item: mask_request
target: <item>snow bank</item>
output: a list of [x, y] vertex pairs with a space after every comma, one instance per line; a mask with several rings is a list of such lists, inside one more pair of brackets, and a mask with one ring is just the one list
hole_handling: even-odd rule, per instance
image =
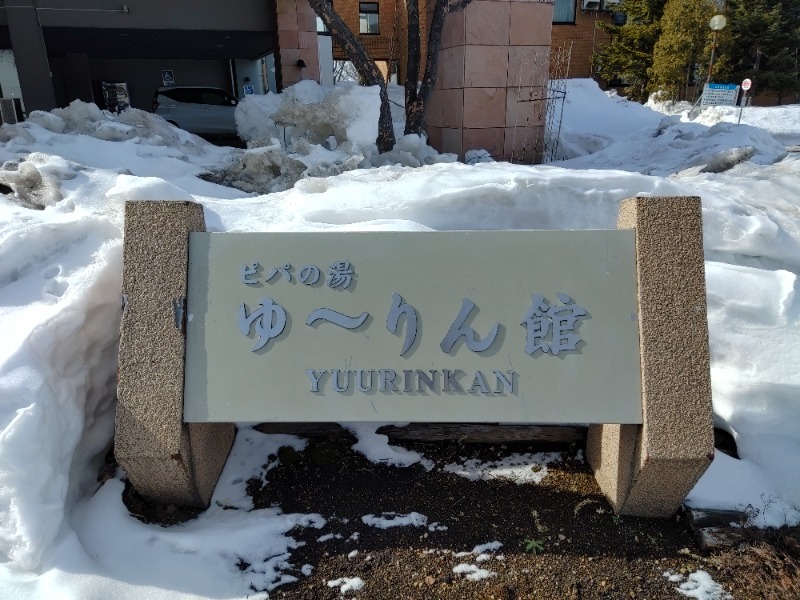
[[[247, 476], [264, 477], [261, 465], [272, 444], [302, 444], [242, 430], [211, 509], [193, 523], [165, 530], [130, 518], [121, 501], [121, 474], [114, 475], [98, 492], [94, 476], [112, 438], [124, 201], [152, 198], [201, 201], [211, 231], [302, 231], [614, 228], [620, 199], [631, 196], [700, 195], [703, 207], [715, 423], [734, 434], [741, 459], [719, 455], [688, 499], [698, 507], [750, 508], [756, 522], [765, 525], [800, 522], [800, 370], [800, 304], [796, 293], [800, 271], [800, 159], [782, 147], [780, 126], [760, 127], [755, 116], [749, 125], [687, 123], [598, 92], [580, 81], [572, 88], [563, 126], [583, 155], [555, 166], [531, 167], [503, 163], [443, 164], [418, 137], [401, 139], [395, 154], [377, 156], [364, 145], [373, 134], [347, 120], [375, 95], [359, 87], [341, 92], [335, 132], [319, 142], [300, 136], [245, 151], [214, 147], [140, 110], [111, 115], [79, 102], [53, 113], [34, 113], [27, 123], [0, 127], [0, 180], [12, 191], [0, 194], [0, 318], [4, 328], [0, 354], [0, 550], [7, 559], [0, 566], [0, 598], [153, 598], [242, 597], [251, 588], [266, 590], [308, 571], [291, 565], [291, 526], [322, 526], [318, 515], [283, 515], [278, 508], [254, 512], [242, 489]], [[239, 164], [268, 171], [283, 191], [261, 196], [217, 184], [209, 172], [234, 172]], [[374, 428], [358, 432], [364, 452], [407, 465], [419, 459], [375, 436]], [[302, 115], [322, 97], [312, 85], [294, 92], [296, 106], [285, 114]], [[258, 109], [243, 101], [242, 127], [258, 132]], [[800, 108], [782, 107], [786, 131], [797, 132]], [[589, 108], [595, 109], [591, 121], [572, 120]], [[239, 177], [258, 192], [264, 182]], [[391, 164], [371, 169], [355, 168], [388, 160]], [[276, 115], [281, 106], [275, 97], [269, 115]], [[243, 446], [262, 463], [251, 464]]]
[[455, 162], [455, 155], [441, 155], [427, 144], [426, 140], [416, 135], [402, 135], [403, 125], [402, 98], [402, 87], [389, 85], [397, 144], [392, 151], [379, 155], [376, 144], [380, 103], [378, 86], [364, 87], [348, 83], [327, 89], [313, 81], [307, 80], [290, 87], [283, 94], [250, 95], [237, 105], [236, 118], [239, 135], [248, 143], [248, 151], [233, 164], [212, 173], [209, 180], [249, 192], [266, 193], [287, 190], [303, 177], [328, 177], [356, 169], [398, 164], [413, 167], [440, 162]]

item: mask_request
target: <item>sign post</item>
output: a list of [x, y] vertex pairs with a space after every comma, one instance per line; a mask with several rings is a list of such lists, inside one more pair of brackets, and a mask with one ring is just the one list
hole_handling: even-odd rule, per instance
[[747, 93], [751, 88], [752, 84], [751, 79], [747, 78], [742, 81], [741, 88], [744, 92], [740, 105], [740, 109], [738, 117], [737, 124], [740, 124], [744, 105], [746, 104], [747, 98]]
[[163, 86], [175, 86], [175, 79], [173, 70], [169, 69], [170, 70], [164, 69], [166, 70], [162, 70], [162, 82]]
[[572, 423], [642, 423], [633, 231], [522, 231], [307, 233], [193, 233], [189, 235], [188, 306], [184, 422], [302, 422], [306, 421]]
[[186, 202], [128, 202], [126, 208], [115, 455], [135, 489], [146, 499], [206, 508], [234, 438], [233, 421], [291, 422], [394, 421], [425, 423], [590, 423], [585, 452], [599, 486], [618, 514], [669, 518], [714, 458], [701, 202], [697, 197], [636, 197], [621, 202], [617, 231], [544, 232], [326, 233], [206, 233], [202, 205]]
[[701, 107], [714, 106], [735, 106], [738, 94], [739, 86], [735, 84], [727, 84], [705, 83], [701, 101]]

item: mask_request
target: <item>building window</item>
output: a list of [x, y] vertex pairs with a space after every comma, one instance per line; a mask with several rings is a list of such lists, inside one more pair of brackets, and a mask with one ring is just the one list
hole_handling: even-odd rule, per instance
[[576, 6], [577, 0], [555, 0], [553, 14], [553, 23], [575, 23], [576, 17]]
[[360, 34], [379, 34], [379, 3], [373, 3], [359, 2], [359, 12]]

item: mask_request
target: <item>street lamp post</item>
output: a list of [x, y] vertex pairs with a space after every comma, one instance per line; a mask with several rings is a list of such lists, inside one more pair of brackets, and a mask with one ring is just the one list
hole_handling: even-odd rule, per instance
[[707, 79], [706, 83], [711, 83], [712, 70], [714, 61], [717, 42], [717, 38], [718, 32], [722, 30], [726, 25], [727, 21], [725, 15], [716, 15], [710, 19], [709, 24], [710, 29], [714, 32], [712, 46], [711, 54], [708, 71]]

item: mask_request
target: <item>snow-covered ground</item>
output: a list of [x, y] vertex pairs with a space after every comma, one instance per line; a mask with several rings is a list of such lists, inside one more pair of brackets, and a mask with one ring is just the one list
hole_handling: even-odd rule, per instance
[[[211, 231], [301, 231], [614, 228], [619, 201], [635, 195], [700, 195], [703, 206], [715, 424], [735, 435], [740, 460], [720, 454], [687, 499], [694, 506], [748, 509], [760, 526], [800, 523], [800, 305], [797, 296], [800, 257], [800, 153], [787, 151], [800, 142], [800, 106], [746, 109], [739, 127], [733, 109], [712, 109], [691, 123], [674, 107], [644, 107], [601, 92], [590, 80], [570, 80], [559, 149], [565, 161], [536, 167], [500, 163], [458, 164], [452, 155], [438, 155], [417, 137], [405, 137], [391, 155], [378, 155], [371, 142], [376, 135], [377, 97], [375, 90], [349, 87], [330, 95], [307, 81], [283, 96], [250, 97], [241, 104], [236, 119], [249, 150], [214, 147], [150, 114], [131, 109], [115, 117], [84, 103], [50, 113], [34, 113], [26, 123], [0, 127], [0, 181], [13, 190], [0, 196], [0, 579], [0, 598], [140, 599], [239, 598], [309, 574], [312, 566], [292, 564], [290, 529], [296, 525], [324, 530], [329, 515], [283, 514], [279, 508], [250, 512], [222, 507], [251, 508], [244, 481], [263, 474], [262, 458], [283, 445], [303, 449], [304, 440], [241, 429], [209, 510], [192, 522], [166, 529], [131, 518], [121, 500], [122, 472], [98, 486], [95, 478], [112, 438], [120, 300], [124, 201], [145, 199], [192, 200], [202, 203]], [[392, 447], [367, 426], [350, 424], [361, 440], [357, 449], [372, 459], [407, 465], [426, 458]], [[548, 463], [541, 455], [515, 455], [505, 464], [448, 465], [448, 470], [469, 477], [512, 476], [521, 462]], [[425, 515], [393, 515], [388, 519], [425, 527]], [[357, 590], [364, 582], [344, 578], [329, 585]], [[461, 569], [467, 577], [489, 576], [469, 564]], [[259, 570], [234, 568], [238, 560], [262, 565]]]

